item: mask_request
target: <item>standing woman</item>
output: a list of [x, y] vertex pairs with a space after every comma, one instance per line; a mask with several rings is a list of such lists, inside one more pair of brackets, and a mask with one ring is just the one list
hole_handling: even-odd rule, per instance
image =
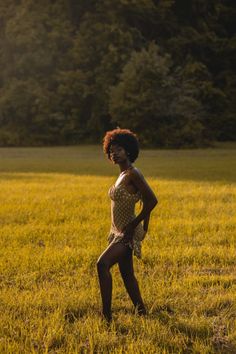
[[[106, 133], [103, 142], [104, 151], [112, 162], [119, 165], [120, 173], [115, 183], [109, 190], [109, 195], [111, 199], [111, 228], [109, 238], [109, 245], [99, 258], [97, 263], [97, 267], [101, 293], [103, 309], [103, 316], [109, 323], [112, 319], [111, 307], [112, 289], [112, 279], [110, 269], [114, 264], [118, 263], [120, 272], [127, 291], [139, 315], [146, 314], [145, 306], [142, 299], [137, 281], [134, 274], [133, 265], [133, 254], [141, 259], [141, 242], [144, 238], [148, 228], [150, 213], [157, 203], [157, 199], [139, 170], [132, 165], [138, 156], [139, 152], [138, 142], [135, 134], [127, 129], [115, 129]], [[141, 212], [136, 217], [134, 213], [135, 205], [141, 198], [143, 205]]]

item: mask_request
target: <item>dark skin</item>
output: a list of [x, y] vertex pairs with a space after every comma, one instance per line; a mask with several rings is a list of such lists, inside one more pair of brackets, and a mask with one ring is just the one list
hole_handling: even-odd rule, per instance
[[146, 314], [146, 310], [141, 296], [137, 280], [134, 274], [133, 263], [133, 258], [132, 251], [129, 246], [124, 243], [132, 242], [135, 229], [140, 222], [143, 222], [143, 229], [147, 232], [149, 223], [150, 213], [157, 203], [157, 198], [142, 175], [137, 169], [133, 167], [129, 159], [129, 155], [124, 148], [118, 145], [111, 145], [109, 157], [114, 164], [118, 164], [121, 172], [116, 182], [115, 186], [122, 184], [130, 194], [140, 191], [142, 196], [143, 206], [141, 212], [127, 225], [121, 230], [124, 235], [123, 242], [115, 243], [111, 243], [98, 259], [97, 265], [103, 308], [103, 315], [108, 323], [112, 320], [111, 308], [112, 288], [112, 278], [110, 273], [110, 269], [114, 264], [118, 263], [119, 269], [126, 289], [139, 315]]

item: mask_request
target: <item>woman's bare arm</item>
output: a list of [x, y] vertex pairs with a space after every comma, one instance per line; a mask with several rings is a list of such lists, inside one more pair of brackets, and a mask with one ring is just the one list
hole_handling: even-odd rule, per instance
[[146, 233], [148, 230], [149, 223], [150, 217], [150, 213], [144, 218], [143, 222], [144, 220], [143, 224], [143, 228]]
[[148, 225], [151, 211], [155, 207], [158, 202], [158, 201], [154, 193], [140, 172], [136, 169], [132, 169], [130, 172], [129, 177], [130, 175], [130, 180], [140, 192], [142, 196], [143, 206], [141, 212], [136, 216], [134, 220], [127, 225], [123, 230], [124, 234], [129, 238], [132, 233], [133, 235], [134, 230], [140, 222], [144, 220], [144, 230], [147, 230]]

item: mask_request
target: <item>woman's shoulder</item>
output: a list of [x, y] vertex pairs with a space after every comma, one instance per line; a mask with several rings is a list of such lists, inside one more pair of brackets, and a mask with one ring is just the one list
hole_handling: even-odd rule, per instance
[[130, 178], [139, 179], [141, 178], [142, 179], [144, 178], [142, 173], [141, 172], [137, 167], [133, 167], [133, 168], [129, 170], [129, 174]]

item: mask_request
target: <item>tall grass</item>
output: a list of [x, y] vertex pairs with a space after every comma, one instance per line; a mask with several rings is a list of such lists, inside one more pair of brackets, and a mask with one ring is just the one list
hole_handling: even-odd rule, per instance
[[149, 312], [148, 316], [141, 318], [134, 313], [131, 303], [124, 289], [117, 267], [113, 267], [113, 302], [114, 322], [109, 330], [100, 318], [100, 297], [96, 272], [96, 260], [107, 244], [106, 240], [110, 225], [110, 202], [106, 191], [115, 179], [118, 170], [103, 158], [101, 148], [94, 146], [85, 147], [0, 149], [0, 254], [0, 353], [195, 353], [236, 353], [236, 184], [236, 148], [220, 147], [216, 149], [175, 151], [171, 150], [143, 150], [137, 164], [158, 196], [159, 204], [153, 213], [149, 232], [143, 244], [143, 257], [141, 261], [135, 259], [135, 270]]

